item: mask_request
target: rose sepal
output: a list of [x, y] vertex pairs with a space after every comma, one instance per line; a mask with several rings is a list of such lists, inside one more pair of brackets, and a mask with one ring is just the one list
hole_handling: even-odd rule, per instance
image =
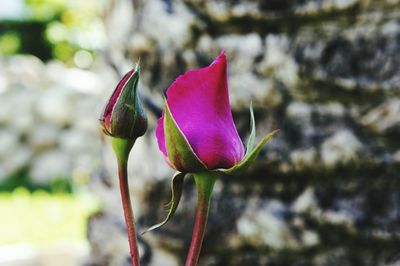
[[256, 135], [254, 112], [252, 107], [252, 103], [250, 103], [250, 133], [247, 144], [246, 151], [245, 155], [241, 161], [230, 168], [226, 169], [220, 168], [212, 171], [220, 172], [227, 175], [235, 175], [239, 174], [243, 172], [250, 167], [251, 164], [255, 161], [265, 144], [281, 130], [278, 129], [273, 131], [262, 138], [256, 146], [254, 146]]
[[185, 136], [180, 129], [173, 117], [170, 111], [167, 101], [164, 99], [165, 103], [164, 114], [165, 143], [168, 153], [168, 160], [172, 167], [181, 172], [189, 173], [206, 171], [207, 169], [203, 163], [198, 157], [195, 153]]
[[173, 216], [179, 204], [181, 197], [183, 189], [183, 184], [184, 178], [186, 174], [181, 172], [176, 172], [173, 177], [171, 183], [171, 201], [165, 207], [169, 208], [167, 216], [163, 221], [155, 225], [154, 225], [142, 232], [142, 235], [148, 232], [158, 228], [166, 224]]
[[[221, 168], [213, 170], [208, 170], [194, 152], [186, 138], [181, 131], [173, 118], [166, 101], [165, 102], [165, 114], [164, 125], [165, 129], [170, 128], [173, 130], [165, 130], [166, 134], [166, 142], [168, 153], [169, 151], [168, 157], [170, 157], [170, 147], [172, 143], [168, 147], [168, 138], [177, 148], [173, 151], [182, 151], [192, 157], [190, 161], [193, 161], [191, 168], [201, 169], [201, 171], [188, 172], [176, 172], [173, 177], [171, 184], [172, 195], [170, 203], [166, 205], [170, 207], [167, 216], [163, 221], [150, 227], [150, 228], [143, 232], [143, 234], [158, 228], [166, 224], [173, 216], [179, 204], [183, 187], [183, 180], [186, 173], [191, 173], [195, 176], [199, 175], [196, 173], [208, 173], [208, 175], [216, 176], [227, 175], [236, 175], [241, 173], [247, 169], [255, 160], [266, 143], [280, 131], [276, 130], [266, 135], [255, 147], [254, 145], [256, 137], [255, 121], [252, 103], [250, 103], [250, 134], [247, 143], [247, 147], [245, 155], [239, 163], [230, 168], [226, 169]], [[175, 168], [172, 162], [168, 162]]]

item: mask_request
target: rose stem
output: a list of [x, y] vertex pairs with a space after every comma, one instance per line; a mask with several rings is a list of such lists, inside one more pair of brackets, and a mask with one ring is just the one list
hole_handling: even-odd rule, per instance
[[124, 212], [125, 222], [127, 227], [128, 237], [130, 248], [130, 253], [132, 262], [132, 266], [140, 266], [140, 259], [137, 244], [136, 232], [130, 197], [128, 180], [127, 165], [130, 150], [132, 147], [134, 141], [128, 141], [120, 139], [113, 138], [112, 142], [114, 150], [117, 156], [118, 166], [118, 170], [120, 189], [123, 210]]
[[201, 249], [206, 227], [210, 205], [210, 203], [213, 187], [216, 179], [216, 175], [212, 173], [197, 173], [193, 174], [196, 185], [198, 192], [198, 200], [192, 238], [188, 254], [186, 261], [185, 266], [196, 266], [198, 261]]

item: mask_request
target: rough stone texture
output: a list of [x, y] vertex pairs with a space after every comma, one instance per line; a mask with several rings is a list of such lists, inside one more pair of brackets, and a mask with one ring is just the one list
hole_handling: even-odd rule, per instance
[[[397, 265], [400, 240], [399, 192], [400, 146], [397, 136], [399, 132], [400, 46], [400, 6], [398, 1], [325, 0], [311, 1], [161, 1], [135, 1], [132, 24], [123, 26], [135, 32], [128, 37], [121, 35], [119, 41], [126, 39], [129, 45], [110, 50], [114, 61], [129, 54], [127, 61], [141, 57], [143, 64], [143, 85], [156, 104], [161, 105], [161, 93], [176, 77], [187, 69], [204, 66], [222, 49], [226, 50], [229, 61], [229, 77], [231, 100], [237, 125], [243, 138], [248, 134], [248, 104], [252, 98], [255, 108], [258, 135], [280, 127], [280, 136], [267, 145], [255, 166], [242, 176], [220, 179], [216, 185], [207, 233], [200, 265]], [[141, 140], [133, 155], [131, 184], [139, 229], [145, 228], [164, 218], [163, 204], [169, 201], [169, 183], [172, 172], [165, 165], [150, 134]], [[181, 205], [170, 224], [141, 238], [145, 243], [143, 265], [182, 265], [190, 238], [196, 198], [192, 180], [188, 178]], [[106, 177], [93, 180], [94, 190], [104, 196], [106, 204], [103, 215], [91, 218], [91, 228], [104, 223], [111, 227], [123, 218], [114, 210], [118, 200], [115, 181]], [[88, 237], [95, 247], [93, 256], [105, 258], [98, 265], [126, 265], [115, 263], [118, 254], [110, 251], [95, 237], [103, 232], [92, 230]], [[118, 1], [119, 5], [129, 6], [129, 1]], [[116, 8], [109, 16], [119, 14]], [[118, 245], [120, 240], [116, 239], [112, 242]], [[154, 129], [154, 120], [150, 129]]]
[[[398, 138], [400, 122], [400, 2], [396, 0], [367, 1], [363, 0], [257, 1], [202, 1], [194, 0], [166, 1], [136, 1], [132, 12], [133, 22], [123, 27], [134, 31], [128, 36], [121, 37], [128, 45], [110, 50], [114, 61], [129, 54], [127, 61], [141, 57], [143, 64], [143, 85], [155, 103], [161, 106], [161, 93], [176, 77], [187, 69], [206, 65], [223, 49], [227, 52], [229, 63], [229, 85], [234, 116], [241, 135], [245, 139], [248, 133], [248, 107], [250, 99], [254, 102], [258, 136], [280, 127], [281, 134], [266, 146], [255, 166], [241, 176], [220, 179], [216, 184], [210, 218], [200, 265], [399, 265], [400, 239], [400, 195], [399, 191], [400, 145]], [[170, 199], [169, 183], [172, 171], [167, 169], [162, 159], [157, 153], [153, 135], [149, 134], [141, 140], [133, 156], [131, 185], [134, 197], [138, 226], [143, 229], [163, 219], [165, 212], [163, 206]], [[192, 179], [187, 178], [183, 199], [174, 218], [165, 227], [145, 235], [141, 239], [152, 247], [144, 252], [143, 265], [182, 265], [190, 238], [196, 197]], [[96, 236], [103, 233], [93, 231], [88, 237], [96, 248], [93, 255], [105, 258], [98, 265], [128, 265], [111, 263], [117, 255], [102, 247]], [[107, 203], [102, 216], [90, 219], [92, 225], [107, 223], [111, 226], [123, 218], [115, 216], [115, 205]], [[95, 190], [116, 197], [116, 181], [97, 177]], [[119, 10], [111, 8], [109, 16], [116, 16]], [[130, 1], [116, 1], [128, 8]], [[171, 259], [161, 263], [164, 253]], [[154, 130], [154, 118], [149, 130]]]
[[53, 178], [78, 178], [89, 179], [91, 174], [99, 170], [101, 164], [99, 131], [97, 119], [102, 108], [100, 102], [110, 94], [110, 89], [119, 77], [113, 74], [104, 63], [99, 62], [95, 72], [76, 68], [70, 68], [59, 62], [49, 62], [45, 64], [33, 56], [17, 56], [3, 58], [0, 62], [0, 79], [4, 86], [0, 88], [0, 182], [21, 169], [29, 169], [29, 174], [33, 181], [39, 184], [48, 184]]

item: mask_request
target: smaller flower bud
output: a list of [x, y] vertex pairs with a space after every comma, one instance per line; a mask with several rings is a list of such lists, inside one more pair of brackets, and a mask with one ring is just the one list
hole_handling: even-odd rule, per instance
[[134, 140], [144, 134], [147, 129], [147, 118], [138, 94], [137, 88], [139, 79], [139, 64], [136, 68], [128, 72], [120, 81], [107, 103], [100, 119], [100, 123], [105, 134], [113, 137], [130, 140]]

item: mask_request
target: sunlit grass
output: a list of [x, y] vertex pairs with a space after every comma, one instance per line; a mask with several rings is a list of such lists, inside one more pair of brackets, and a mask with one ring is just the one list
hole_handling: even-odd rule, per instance
[[19, 188], [11, 192], [4, 192], [0, 193], [0, 245], [8, 244], [27, 243], [37, 245], [46, 245], [61, 241], [85, 241], [86, 237], [86, 233], [87, 219], [89, 215], [98, 209], [98, 205], [94, 198], [87, 195], [61, 194], [52, 194], [42, 191], [37, 191], [32, 193], [23, 188]]

